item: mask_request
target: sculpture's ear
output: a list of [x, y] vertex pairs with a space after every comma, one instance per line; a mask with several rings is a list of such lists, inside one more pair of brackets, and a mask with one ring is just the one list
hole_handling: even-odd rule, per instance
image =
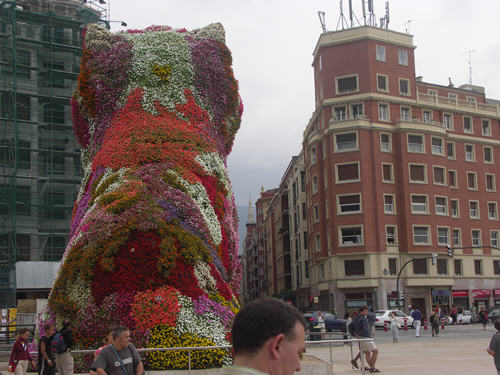
[[217, 41], [225, 44], [225, 31], [221, 23], [213, 23], [202, 28], [193, 30], [191, 33], [196, 39], [213, 39]]
[[108, 50], [111, 46], [114, 41], [115, 37], [110, 31], [96, 24], [90, 24], [86, 26], [83, 42], [83, 47], [91, 51], [97, 51]]

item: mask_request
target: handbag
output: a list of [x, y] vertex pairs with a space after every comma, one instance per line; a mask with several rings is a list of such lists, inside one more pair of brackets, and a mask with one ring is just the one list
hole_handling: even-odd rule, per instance
[[128, 375], [128, 371], [126, 369], [122, 360], [115, 349], [113, 344], [111, 344], [111, 347], [114, 353], [120, 364], [125, 375]]

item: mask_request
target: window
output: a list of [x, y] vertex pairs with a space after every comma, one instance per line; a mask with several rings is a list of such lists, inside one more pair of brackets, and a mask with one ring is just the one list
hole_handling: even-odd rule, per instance
[[488, 119], [483, 119], [481, 120], [482, 130], [482, 135], [485, 136], [491, 136], [491, 131], [490, 120]]
[[423, 122], [427, 123], [431, 123], [433, 118], [432, 115], [432, 111], [428, 110], [423, 110]]
[[427, 180], [426, 175], [426, 165], [424, 165], [410, 164], [410, 169], [409, 174], [410, 182], [415, 183], [426, 183]]
[[388, 86], [388, 77], [385, 75], [377, 74], [377, 87], [378, 91], [388, 92], [389, 91]]
[[436, 215], [447, 215], [447, 198], [445, 197], [435, 197], [435, 205]]
[[376, 60], [379, 61], [385, 62], [386, 60], [386, 47], [381, 45], [376, 45]]
[[387, 194], [388, 195], [384, 195], [384, 213], [387, 214], [395, 214], [395, 205], [394, 201], [395, 197], [396, 196]]
[[498, 243], [499, 236], [499, 232], [495, 230], [491, 230], [493, 231], [490, 231], [490, 245], [496, 247], [498, 247], [499, 241]]
[[481, 275], [482, 273], [482, 260], [478, 259], [476, 259], [474, 260], [474, 264], [475, 274], [477, 275]]
[[467, 116], [465, 116], [463, 117], [464, 133], [471, 134], [473, 133], [472, 118]]
[[423, 153], [425, 152], [424, 145], [424, 139], [423, 135], [418, 135], [408, 134], [408, 150], [409, 152], [418, 153]]
[[47, 104], [43, 106], [43, 121], [47, 123], [61, 124], [65, 124], [65, 106], [61, 104], [57, 104], [53, 103], [54, 104]]
[[485, 163], [493, 163], [493, 152], [491, 147], [484, 146], [483, 148], [484, 160]]
[[432, 137], [431, 139], [432, 149], [432, 154], [437, 155], [443, 155], [443, 139], [439, 138]]
[[358, 91], [358, 77], [357, 75], [354, 75], [350, 76], [340, 77], [336, 78], [337, 93], [339, 94], [353, 92]]
[[310, 150], [311, 164], [315, 164], [316, 163], [317, 159], [316, 147], [314, 145]]
[[411, 117], [411, 111], [409, 107], [401, 107], [401, 120], [405, 121], [409, 121]]
[[[16, 193], [16, 214], [23, 216], [31, 216], [31, 191], [30, 186], [25, 186], [15, 185]], [[11, 193], [12, 189], [10, 185], [0, 185], [0, 202], [8, 202], [11, 198]], [[9, 214], [9, 205], [5, 204], [0, 204], [0, 215], [5, 215]]]
[[308, 234], [309, 233], [305, 232], [303, 234], [303, 247], [304, 249], [308, 249]]
[[479, 219], [479, 205], [478, 201], [469, 201], [469, 210], [470, 218], [473, 219]]
[[455, 143], [453, 142], [447, 142], [447, 155], [449, 159], [454, 159], [456, 158], [455, 151]]
[[363, 259], [359, 259], [355, 260], [345, 260], [344, 262], [345, 272], [345, 276], [358, 276], [363, 275], [365, 274], [364, 261]]
[[301, 178], [301, 191], [304, 192], [306, 191], [306, 183], [305, 172], [303, 171], [300, 172]]
[[448, 173], [448, 182], [450, 187], [453, 188], [457, 188], [457, 182], [456, 171], [453, 170], [449, 170]]
[[459, 201], [456, 199], [452, 199], [450, 200], [451, 212], [451, 216], [455, 218], [459, 217]]
[[438, 92], [437, 91], [432, 89], [428, 89], [428, 95], [436, 97], [438, 96]]
[[381, 151], [386, 152], [391, 152], [392, 150], [392, 148], [391, 135], [387, 133], [381, 133], [380, 138], [381, 136]]
[[388, 106], [389, 105], [380, 103], [378, 106], [379, 108], [379, 120], [384, 121], [389, 121], [389, 117]]
[[438, 245], [448, 245], [449, 243], [449, 229], [445, 227], [438, 227]]
[[356, 227], [343, 227], [339, 228], [340, 233], [341, 245], [344, 246], [348, 246], [359, 245], [363, 244], [363, 238], [362, 229], [361, 225]]
[[439, 259], [438, 257], [437, 262], [437, 274], [440, 275], [446, 275], [448, 274], [447, 265], [447, 260], [445, 259]]
[[497, 220], [498, 218], [497, 207], [497, 203], [495, 202], [488, 202], [488, 218], [491, 220]]
[[326, 190], [328, 187], [328, 181], [327, 170], [325, 170], [324, 173], [324, 189]]
[[[17, 94], [16, 101], [17, 120], [31, 121], [31, 100], [29, 96], [21, 94]], [[13, 117], [13, 109], [10, 93], [3, 93], [0, 95], [1, 101], [0, 112], [0, 116], [6, 118]]]
[[358, 181], [360, 180], [359, 171], [359, 162], [343, 164], [336, 164], [336, 173], [337, 183], [341, 183]]
[[433, 167], [434, 184], [439, 185], [446, 185], [445, 174], [446, 174], [445, 169], [446, 168], [440, 167]]
[[475, 97], [467, 96], [466, 99], [466, 101], [470, 103], [474, 103], [476, 102], [476, 98]]
[[500, 261], [498, 260], [493, 260], [493, 271], [495, 275], [500, 275]]
[[425, 195], [412, 195], [411, 198], [411, 209], [412, 213], [423, 214], [429, 213], [428, 212], [427, 203], [427, 196]]
[[480, 230], [474, 229], [471, 231], [472, 246], [481, 246], [481, 234]]
[[458, 98], [457, 94], [453, 93], [448, 93], [448, 98], [456, 100], [457, 98], [458, 100]]
[[325, 202], [325, 214], [327, 220], [329, 217], [329, 210], [328, 199], [326, 199]]
[[351, 133], [335, 134], [335, 147], [337, 152], [357, 150], [358, 148], [357, 135], [356, 131]]
[[338, 214], [353, 213], [357, 213], [361, 212], [361, 194], [355, 194], [351, 195], [337, 195], [338, 203]]
[[384, 163], [382, 165], [382, 179], [384, 183], [392, 183], [394, 182], [393, 177], [393, 166], [392, 164]]
[[389, 270], [389, 274], [392, 276], [396, 276], [397, 274], [397, 258], [389, 258], [388, 261]]
[[477, 190], [477, 177], [475, 172], [467, 172], [467, 186], [469, 190]]
[[408, 52], [405, 50], [398, 49], [398, 64], [401, 65], [408, 66]]
[[312, 177], [312, 193], [314, 194], [318, 192], [318, 178], [316, 175]]
[[428, 273], [427, 268], [427, 259], [423, 258], [419, 258], [421, 259], [415, 259], [413, 262], [413, 273], [416, 274], [426, 274]]
[[451, 114], [449, 114], [445, 113], [444, 115], [443, 113], [443, 126], [448, 130], [453, 130], [453, 118]]
[[453, 229], [452, 236], [453, 234], [453, 246], [460, 246], [461, 244], [461, 230], [459, 229]]
[[302, 220], [305, 221], [307, 220], [307, 216], [306, 203], [302, 203]]
[[313, 206], [314, 218], [314, 222], [318, 222], [320, 218], [319, 212], [319, 208], [318, 204], [316, 204]]
[[461, 276], [462, 274], [462, 260], [458, 259], [454, 259], [454, 272], [456, 276]]
[[[11, 138], [12, 139], [0, 139], [0, 164], [6, 167], [10, 168], [14, 167], [15, 163], [15, 139]], [[18, 141], [18, 168], [23, 169], [29, 169], [31, 166], [31, 143], [20, 139]]]
[[320, 252], [321, 250], [321, 237], [319, 233], [316, 233], [315, 236], [315, 250], [316, 252]]
[[386, 226], [386, 243], [390, 245], [393, 245], [397, 243], [396, 232], [396, 227], [394, 226]]
[[413, 241], [415, 245], [430, 245], [430, 238], [429, 234], [430, 230], [428, 226], [414, 226], [413, 229]]
[[345, 106], [339, 106], [334, 108], [334, 120], [337, 121], [343, 121], [347, 120], [347, 111]]
[[409, 84], [410, 86], [410, 81], [406, 79], [401, 79], [400, 77], [399, 82], [399, 86], [400, 94], [403, 95], [407, 96], [410, 95]]
[[475, 156], [474, 145], [468, 144], [467, 144], [465, 146], [465, 157], [466, 161], [475, 161]]
[[364, 112], [362, 103], [359, 103], [355, 104], [351, 104], [351, 114], [353, 119], [357, 119], [362, 117]]
[[486, 183], [486, 190], [490, 192], [492, 192], [496, 191], [495, 176], [494, 174], [487, 174], [485, 175]]

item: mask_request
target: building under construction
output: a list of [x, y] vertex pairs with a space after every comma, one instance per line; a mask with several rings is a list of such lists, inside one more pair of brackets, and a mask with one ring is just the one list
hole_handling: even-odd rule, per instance
[[18, 299], [46, 298], [67, 242], [73, 205], [78, 191], [82, 175], [79, 146], [74, 136], [69, 101], [77, 81], [81, 54], [81, 34], [85, 24], [105, 20], [104, 14], [89, 1], [77, 0], [5, 0], [0, 2], [0, 275], [0, 307], [14, 307]]

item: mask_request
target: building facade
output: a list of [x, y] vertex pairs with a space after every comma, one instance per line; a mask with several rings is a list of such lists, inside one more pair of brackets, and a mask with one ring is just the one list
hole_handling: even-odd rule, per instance
[[[317, 297], [318, 308], [348, 311], [367, 305], [379, 309], [396, 307], [397, 275], [404, 264], [411, 261], [402, 271], [400, 284], [404, 294], [403, 305], [416, 305], [428, 312], [435, 303], [446, 307], [456, 303], [468, 308], [474, 301], [488, 307], [500, 301], [500, 274], [500, 251], [487, 246], [499, 247], [500, 224], [498, 210], [499, 199], [496, 185], [500, 155], [500, 108], [497, 102], [487, 99], [484, 88], [471, 85], [443, 86], [425, 82], [415, 75], [413, 36], [375, 27], [365, 26], [322, 34], [316, 45], [313, 62], [316, 104], [315, 111], [304, 133], [303, 146], [305, 160], [309, 254], [311, 263], [311, 296]], [[431, 264], [432, 253], [438, 254], [436, 265]], [[453, 257], [448, 256], [447, 245], [454, 248]]]
[[86, 23], [99, 21], [101, 17], [99, 12], [77, 0], [57, 1], [18, 0], [2, 2], [0, 10], [0, 60], [1, 64], [0, 89], [0, 307], [14, 307], [18, 299], [46, 298], [51, 287], [58, 263], [66, 247], [73, 206], [79, 187], [82, 175], [79, 146], [74, 136], [69, 102], [78, 78], [81, 52], [81, 33]]

